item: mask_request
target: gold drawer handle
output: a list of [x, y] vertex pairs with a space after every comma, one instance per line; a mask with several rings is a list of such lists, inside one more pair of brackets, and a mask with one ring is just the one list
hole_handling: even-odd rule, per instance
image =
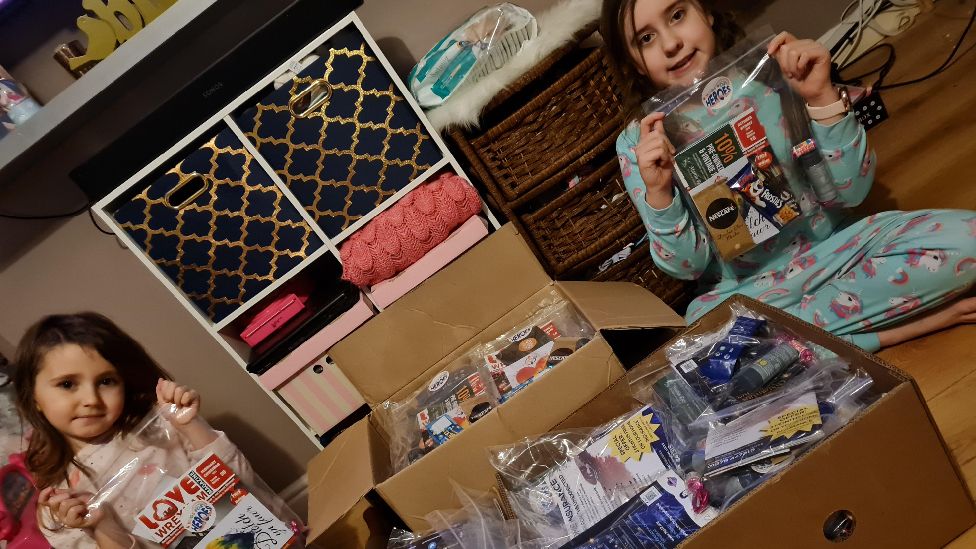
[[[196, 172], [180, 176], [180, 181], [175, 187], [166, 193], [163, 199], [163, 203], [167, 206], [173, 209], [181, 210], [191, 203], [204, 193], [213, 187], [214, 183], [210, 176]], [[180, 201], [176, 204], [172, 203], [174, 198]], [[183, 197], [189, 192], [189, 196]]]
[[306, 88], [297, 94], [293, 94], [288, 104], [288, 108], [291, 115], [297, 118], [307, 118], [317, 111], [324, 111], [327, 102], [330, 98], [332, 94], [333, 88], [326, 78], [322, 78], [314, 81]]

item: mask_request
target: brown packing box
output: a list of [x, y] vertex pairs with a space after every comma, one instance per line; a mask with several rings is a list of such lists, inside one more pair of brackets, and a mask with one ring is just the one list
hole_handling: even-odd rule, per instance
[[[386, 400], [404, 398], [476, 343], [491, 341], [528, 319], [545, 297], [559, 296], [571, 302], [593, 327], [616, 340], [642, 343], [648, 352], [673, 334], [673, 328], [683, 327], [683, 319], [649, 292], [631, 283], [552, 282], [513, 226], [508, 224], [332, 348], [331, 357], [374, 410]], [[332, 548], [339, 530], [346, 532], [360, 523], [364, 498], [379, 505], [386, 504], [411, 528], [420, 530], [428, 527], [423, 517], [432, 511], [458, 507], [449, 478], [466, 487], [486, 491], [494, 486], [494, 471], [489, 464], [485, 448], [547, 431], [624, 376], [624, 369], [604, 335], [598, 336], [515, 396], [445, 444], [393, 476], [386, 434], [374, 413], [345, 431], [308, 464], [310, 540]]]
[[[824, 538], [824, 526], [827, 518], [837, 511], [850, 511], [855, 521], [852, 535], [838, 546], [853, 549], [913, 549], [940, 548], [976, 523], [976, 508], [913, 379], [902, 371], [832, 335], [779, 310], [742, 296], [735, 296], [714, 309], [678, 335], [697, 334], [713, 330], [731, 318], [730, 303], [742, 303], [806, 339], [827, 348], [850, 362], [853, 368], [863, 368], [874, 378], [875, 388], [887, 394], [851, 422], [749, 494], [680, 546], [684, 549], [827, 548], [839, 545]], [[639, 403], [634, 400], [629, 381], [669, 367], [662, 347], [603, 393], [564, 420], [557, 429], [590, 428], [632, 411]], [[634, 387], [649, 387], [657, 375], [650, 375]]]

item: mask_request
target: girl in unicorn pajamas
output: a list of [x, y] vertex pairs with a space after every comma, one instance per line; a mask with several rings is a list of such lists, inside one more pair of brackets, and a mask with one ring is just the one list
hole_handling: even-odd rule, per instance
[[[672, 182], [675, 149], [666, 136], [664, 113], [654, 113], [641, 117], [640, 102], [671, 85], [688, 85], [705, 71], [709, 60], [742, 36], [728, 17], [712, 9], [707, 0], [604, 0], [601, 31], [624, 82], [625, 107], [635, 119], [617, 138], [617, 151], [625, 184], [652, 240], [651, 255], [659, 269], [676, 278], [699, 280], [701, 295], [690, 304], [685, 318], [691, 322], [734, 293], [746, 294], [820, 326], [870, 351], [962, 323], [976, 321], [976, 297], [964, 297], [976, 281], [976, 212], [959, 210], [888, 211], [855, 221], [848, 210], [862, 202], [871, 190], [877, 161], [863, 129], [851, 112], [812, 122], [813, 135], [826, 158], [839, 197], [814, 215], [789, 223], [776, 238], [730, 261], [721, 260], [705, 242], [707, 237]], [[813, 108], [837, 103], [841, 95], [829, 80], [830, 54], [821, 44], [782, 33], [770, 43], [768, 53], [779, 65], [790, 87]], [[783, 113], [778, 93], [755, 81], [744, 89], [735, 108], [754, 107], [765, 128], [783, 127]], [[727, 119], [727, 113], [702, 108], [681, 112], [707, 135]], [[767, 133], [776, 158], [789, 159], [791, 146], [778, 131]]]

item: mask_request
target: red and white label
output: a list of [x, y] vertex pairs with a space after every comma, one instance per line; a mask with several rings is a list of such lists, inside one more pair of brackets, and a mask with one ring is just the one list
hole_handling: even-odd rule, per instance
[[211, 454], [199, 462], [182, 477], [164, 489], [158, 498], [144, 508], [136, 518], [136, 524], [133, 533], [167, 547], [179, 538], [186, 530], [183, 521], [184, 510], [194, 502], [199, 501], [214, 503], [226, 494], [237, 482], [237, 475], [215, 455]]
[[744, 153], [749, 154], [752, 150], [760, 147], [765, 144], [767, 138], [765, 130], [755, 113], [754, 109], [749, 109], [732, 122], [732, 126], [739, 142], [740, 146]]

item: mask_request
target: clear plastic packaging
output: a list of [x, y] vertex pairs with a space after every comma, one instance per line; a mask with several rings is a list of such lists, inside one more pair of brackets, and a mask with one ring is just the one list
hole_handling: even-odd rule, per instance
[[472, 492], [454, 484], [455, 492], [462, 505], [460, 509], [449, 511], [435, 511], [424, 517], [434, 530], [431, 534], [417, 534], [395, 528], [388, 544], [388, 549], [548, 549], [552, 543], [540, 539], [517, 521], [504, 518], [493, 497], [488, 494]]
[[461, 545], [450, 540], [445, 540], [440, 532], [435, 532], [421, 535], [406, 530], [395, 528], [391, 534], [390, 540], [387, 545], [387, 549], [460, 549]]
[[380, 418], [384, 423], [390, 439], [391, 463], [397, 473], [462, 431], [488, 413], [498, 404], [499, 398], [492, 379], [479, 364], [472, 362], [473, 357], [463, 356], [453, 362], [404, 400], [384, 402], [381, 406]]
[[569, 540], [590, 528], [642, 491], [664, 472], [676, 469], [675, 453], [668, 440], [666, 420], [661, 413], [650, 406], [643, 407], [594, 431], [572, 431], [551, 433], [537, 438], [525, 439], [515, 444], [489, 449], [489, 457], [507, 491], [509, 501], [519, 520], [548, 540]]
[[[633, 395], [641, 402], [652, 403], [671, 419], [669, 432], [671, 444], [678, 456], [677, 472], [682, 475], [693, 493], [704, 496], [708, 503], [722, 510], [787, 466], [802, 453], [849, 422], [879, 395], [871, 391], [873, 380], [864, 370], [851, 371], [848, 364], [834, 353], [804, 339], [746, 306], [732, 303], [730, 320], [714, 329], [695, 330], [672, 341], [635, 368], [629, 377]], [[766, 322], [753, 332], [743, 331], [741, 327], [755, 325], [757, 320]], [[710, 371], [702, 372], [701, 366], [710, 362]]]
[[694, 495], [686, 482], [674, 471], [666, 471], [658, 476], [650, 485], [624, 505], [618, 508], [594, 526], [563, 547], [567, 549], [605, 549], [628, 548], [672, 549], [713, 520], [718, 514], [714, 508], [708, 507], [697, 511], [692, 503]]
[[[823, 369], [799, 383], [794, 390], [785, 392], [784, 397], [802, 392], [815, 393], [821, 423], [819, 428], [813, 426], [817, 432], [811, 434], [808, 439], [795, 445], [789, 445], [788, 451], [783, 451], [781, 446], [776, 453], [721, 474], [715, 474], [705, 479], [704, 485], [712, 504], [724, 510], [747, 493], [757, 487], [764, 481], [792, 463], [796, 457], [814, 446], [817, 441], [832, 434], [849, 422], [873, 400], [869, 391], [874, 381], [864, 370], [848, 371], [841, 362], [831, 361], [823, 365]], [[730, 410], [714, 417], [725, 415], [732, 418], [736, 410]], [[749, 403], [752, 408], [750, 415], [763, 406]], [[703, 469], [705, 464], [703, 451], [699, 465]], [[801, 433], [796, 434], [796, 440], [806, 437]], [[748, 422], [747, 416], [742, 416], [744, 422]], [[798, 414], [796, 419], [802, 420]]]
[[[692, 424], [685, 426], [686, 437], [683, 441], [681, 462], [683, 469], [706, 477], [716, 475], [726, 470], [786, 452], [794, 446], [823, 437], [818, 394], [825, 399], [835, 381], [850, 376], [846, 362], [835, 359], [818, 363], [796, 376], [778, 390], [757, 398], [715, 410], [708, 409]], [[814, 426], [791, 433], [798, 436], [771, 437], [768, 444], [763, 444], [765, 430], [774, 429], [788, 418], [808, 421]], [[794, 424], [787, 422], [785, 429]], [[696, 453], [689, 458], [689, 451]]]
[[470, 17], [465, 23], [438, 42], [418, 63], [410, 72], [408, 81], [411, 91], [423, 108], [430, 108], [441, 104], [463, 85], [472, 85], [491, 72], [501, 67], [512, 57], [518, 53], [525, 42], [535, 37], [538, 31], [536, 19], [527, 10], [509, 3], [503, 3], [483, 8]]
[[733, 305], [733, 317], [721, 327], [712, 331], [680, 337], [665, 348], [664, 357], [671, 372], [662, 374], [661, 369], [664, 365], [659, 356], [653, 356], [650, 362], [637, 366], [631, 376], [631, 388], [637, 399], [648, 403], [648, 395], [655, 394], [662, 398], [682, 425], [690, 424], [706, 409], [719, 409], [774, 392], [802, 373], [821, 356], [831, 356], [812, 344], [781, 327], [769, 324], [763, 316], [742, 306]]
[[463, 431], [467, 427], [513, 396], [589, 342], [594, 335], [594, 330], [570, 303], [555, 295], [549, 295], [539, 301], [539, 309], [509, 332], [491, 342], [478, 345], [454, 361], [405, 399], [388, 401], [381, 404], [379, 417], [384, 424], [390, 440], [391, 462], [396, 473]]
[[594, 337], [595, 331], [583, 317], [567, 301], [557, 300], [542, 307], [537, 313], [514, 329], [491, 342], [477, 347], [470, 354], [472, 360], [481, 362], [493, 381], [498, 393], [500, 402], [504, 402], [520, 391], [581, 348]]
[[754, 35], [713, 59], [704, 74], [687, 86], [676, 86], [663, 91], [644, 103], [644, 112], [663, 112], [665, 132], [676, 149], [674, 175], [677, 186], [696, 217], [699, 225], [708, 232], [713, 249], [719, 257], [729, 261], [774, 237], [802, 215], [813, 216], [822, 209], [819, 203], [829, 203], [837, 198], [837, 191], [823, 155], [813, 138], [810, 120], [803, 101], [786, 82], [776, 61], [766, 54], [772, 35], [760, 37]]
[[105, 512], [109, 506], [143, 545], [179, 548], [238, 547], [304, 547], [303, 528], [295, 513], [255, 474], [248, 463], [232, 445], [218, 441], [203, 450], [187, 454], [187, 444], [169, 420], [184, 412], [172, 405], [153, 412], [130, 434], [98, 450], [85, 461], [98, 464], [102, 475], [91, 479], [98, 489], [88, 503], [89, 513]]

